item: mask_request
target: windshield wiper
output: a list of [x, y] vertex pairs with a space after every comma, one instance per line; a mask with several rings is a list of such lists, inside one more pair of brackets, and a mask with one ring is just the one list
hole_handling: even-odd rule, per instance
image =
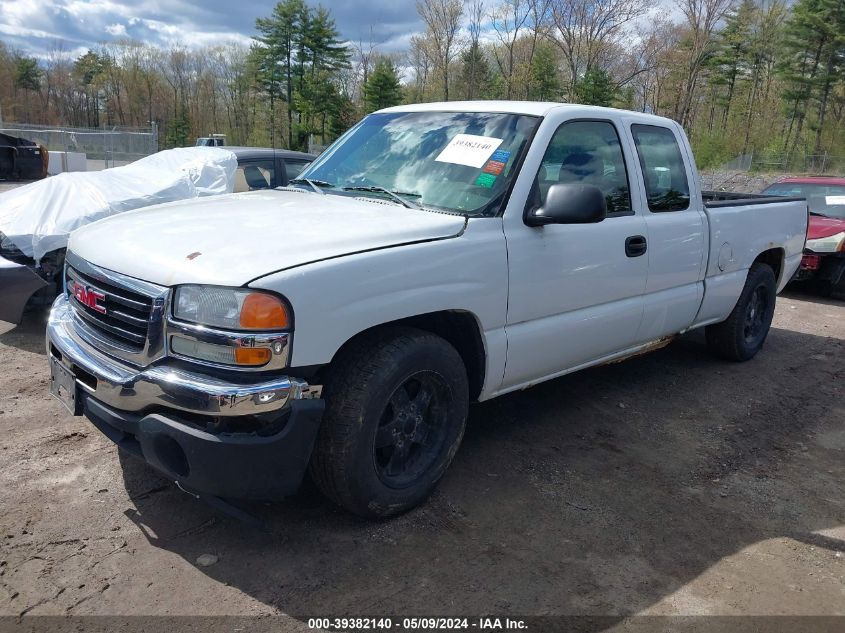
[[379, 186], [353, 186], [342, 188], [346, 191], [356, 191], [376, 193], [383, 193], [389, 196], [407, 208], [419, 210], [420, 206], [410, 201], [403, 198], [402, 196], [406, 196], [421, 197], [421, 194], [418, 194], [410, 192], [395, 192]]
[[326, 181], [318, 180], [314, 180], [306, 178], [295, 178], [290, 180], [289, 179], [289, 183], [303, 183], [307, 184], [316, 192], [322, 195], [326, 194], [322, 189], [323, 186], [328, 188], [335, 187], [335, 185]]

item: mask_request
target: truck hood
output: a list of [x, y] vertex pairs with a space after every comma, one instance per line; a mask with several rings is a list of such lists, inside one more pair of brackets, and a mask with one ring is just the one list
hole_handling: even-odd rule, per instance
[[417, 242], [455, 237], [463, 230], [466, 220], [461, 216], [411, 209], [386, 201], [291, 190], [266, 190], [158, 205], [105, 219], [79, 229], [70, 236], [69, 249], [81, 258], [101, 267], [164, 286], [192, 283], [238, 286], [273, 272], [317, 261], [365, 251]]
[[836, 234], [845, 231], [845, 220], [835, 218], [811, 215], [809, 220], [808, 231], [808, 239], [818, 239], [828, 237]]

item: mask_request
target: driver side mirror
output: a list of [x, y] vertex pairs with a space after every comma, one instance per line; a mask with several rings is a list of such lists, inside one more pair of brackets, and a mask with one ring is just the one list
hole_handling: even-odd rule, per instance
[[557, 183], [550, 186], [546, 196], [545, 202], [542, 206], [531, 211], [525, 216], [525, 223], [529, 226], [543, 226], [549, 224], [573, 224], [596, 223], [605, 219], [607, 215], [607, 208], [605, 196], [600, 189], [595, 186], [575, 183]]

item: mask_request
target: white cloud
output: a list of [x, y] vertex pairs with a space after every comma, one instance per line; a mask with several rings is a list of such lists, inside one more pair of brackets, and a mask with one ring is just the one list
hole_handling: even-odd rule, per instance
[[116, 23], [114, 24], [110, 24], [105, 27], [106, 32], [116, 37], [124, 37], [127, 35], [126, 26], [120, 23]]

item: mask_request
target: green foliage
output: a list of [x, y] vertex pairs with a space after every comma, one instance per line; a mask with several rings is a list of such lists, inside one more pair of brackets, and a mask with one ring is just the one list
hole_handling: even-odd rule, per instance
[[14, 73], [14, 82], [16, 87], [22, 89], [32, 91], [38, 90], [40, 86], [40, 80], [43, 73], [39, 67], [37, 59], [30, 57], [21, 56], [16, 59]]
[[363, 88], [364, 105], [367, 112], [371, 112], [402, 103], [402, 90], [397, 71], [393, 63], [387, 59], [382, 59], [376, 65]]
[[175, 117], [170, 123], [168, 127], [165, 141], [168, 148], [179, 147], [185, 147], [191, 145], [191, 124], [187, 109], [183, 104], [179, 109]]
[[723, 137], [719, 134], [697, 136], [692, 141], [696, 163], [698, 168], [702, 169], [716, 167], [730, 161], [737, 153], [730, 150], [724, 141]]
[[554, 50], [548, 44], [540, 44], [535, 53], [530, 68], [529, 98], [541, 101], [552, 101], [558, 99], [562, 91], [562, 85], [559, 78], [560, 74]]
[[88, 52], [78, 58], [74, 63], [74, 71], [83, 85], [88, 86], [93, 85], [105, 71], [108, 63], [108, 59], [103, 58], [94, 51], [89, 50]]
[[[815, 151], [821, 151], [822, 129], [835, 88], [842, 85], [845, 56], [845, 7], [840, 0], [798, 0], [786, 25], [784, 35], [782, 61], [777, 67], [786, 85], [784, 96], [791, 117], [796, 123], [791, 143], [793, 148], [799, 147], [806, 119], [811, 113], [817, 118], [811, 128], [816, 132]], [[788, 135], [784, 146], [791, 144]]]
[[464, 51], [461, 56], [461, 71], [460, 78], [462, 86], [463, 98], [470, 100], [484, 98], [490, 94], [491, 74], [490, 65], [482, 49], [477, 41], [473, 41]]
[[604, 106], [608, 107], [612, 105], [616, 95], [616, 87], [609, 73], [603, 70], [597, 68], [593, 68], [585, 73], [575, 84], [575, 92], [577, 101], [582, 104], [591, 105]]
[[328, 10], [321, 7], [314, 9], [306, 5], [303, 0], [283, 0], [276, 4], [270, 17], [256, 19], [257, 41], [250, 54], [259, 85], [269, 98], [271, 113], [271, 137], [275, 137], [275, 101], [281, 98], [286, 104], [288, 126], [288, 147], [305, 149], [307, 135], [317, 131], [324, 134], [329, 113], [336, 110], [335, 105], [339, 92], [336, 83], [338, 73], [349, 66], [349, 51], [341, 42], [335, 23]]

